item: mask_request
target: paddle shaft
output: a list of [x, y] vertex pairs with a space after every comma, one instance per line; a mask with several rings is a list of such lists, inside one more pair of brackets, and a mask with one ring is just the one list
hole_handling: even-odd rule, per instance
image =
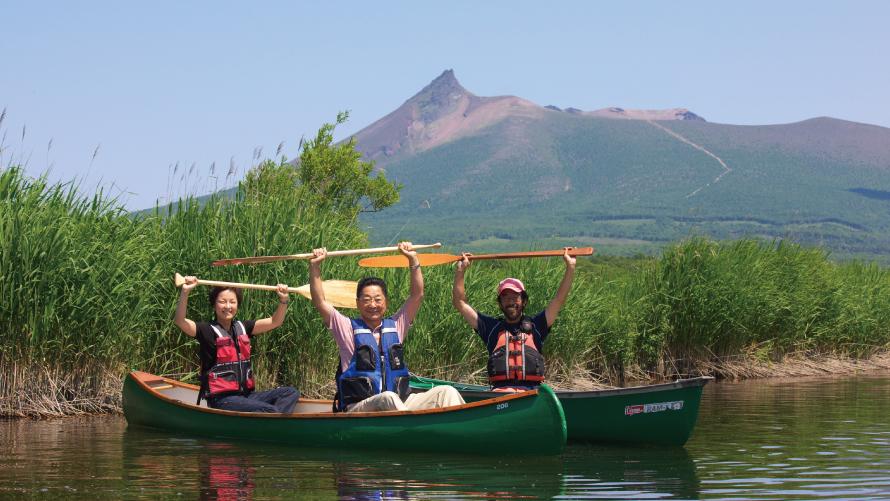
[[[553, 257], [562, 256], [565, 251], [562, 249], [558, 250], [521, 252], [472, 255], [468, 255], [469, 260], [508, 259], [546, 257]], [[365, 267], [408, 267], [408, 260], [403, 256], [386, 256], [365, 258], [359, 261], [359, 265]], [[417, 257], [421, 266], [431, 266], [452, 263], [462, 260], [462, 256], [456, 255], [433, 253], [428, 254], [418, 253]], [[585, 248], [569, 248], [569, 256], [585, 256], [593, 254], [593, 247]]]
[[[537, 251], [509, 253], [486, 254], [474, 255], [471, 254], [467, 256], [471, 260], [506, 259], [545, 257], [563, 256], [565, 252], [562, 248], [561, 250]], [[571, 256], [587, 256], [593, 254], [593, 249], [589, 247], [587, 248], [569, 248], [568, 254]], [[463, 256], [456, 256], [455, 262], [461, 260]]]
[[[244, 264], [255, 264], [273, 262], [287, 260], [308, 260], [314, 257], [314, 253], [303, 253], [301, 254], [274, 256], [263, 256], [240, 258], [223, 259], [212, 262], [212, 265], [217, 266]], [[332, 251], [327, 252], [327, 257], [336, 256], [344, 256], [392, 252], [399, 251], [396, 245], [391, 247], [385, 247]], [[442, 247], [440, 242], [433, 244], [421, 244], [412, 246], [414, 250], [434, 248]]]
[[[273, 291], [277, 291], [277, 286], [266, 285], [245, 283], [240, 283], [197, 279], [197, 284], [199, 285], [225, 287], [259, 290]], [[176, 286], [181, 287], [185, 282], [184, 277], [176, 272], [174, 280]], [[304, 290], [301, 288], [288, 287], [288, 292], [298, 294], [302, 294]]]
[[[322, 283], [322, 287], [326, 296], [326, 300], [336, 307], [341, 308], [356, 308], [356, 301], [355, 297], [356, 293], [357, 283], [355, 282], [340, 280], [327, 280]], [[198, 279], [196, 284], [203, 285], [273, 291], [277, 291], [277, 286], [204, 280]], [[311, 294], [310, 287], [308, 284], [296, 288], [288, 287], [288, 292], [297, 294], [311, 300]], [[183, 276], [176, 272], [174, 279], [176, 286], [181, 287], [185, 280]]]

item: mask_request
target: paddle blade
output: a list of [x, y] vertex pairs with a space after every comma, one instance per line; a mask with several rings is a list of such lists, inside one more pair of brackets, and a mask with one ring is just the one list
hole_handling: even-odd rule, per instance
[[[357, 282], [342, 280], [327, 280], [322, 283], [326, 301], [338, 308], [349, 308], [353, 309], [357, 308], [356, 299]], [[306, 286], [308, 294], [308, 286]], [[311, 295], [307, 296], [311, 299]]]
[[[408, 258], [400, 254], [399, 255], [383, 256], [365, 258], [360, 260], [358, 264], [363, 267], [398, 268], [409, 268], [409, 263]], [[446, 254], [418, 254], [417, 256], [421, 266], [431, 266], [445, 264], [455, 262], [460, 260], [461, 256]]]

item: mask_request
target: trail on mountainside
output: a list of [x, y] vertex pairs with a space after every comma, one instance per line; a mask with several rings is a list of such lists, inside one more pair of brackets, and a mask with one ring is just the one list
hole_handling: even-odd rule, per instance
[[693, 142], [685, 137], [661, 124], [651, 120], [645, 120], [650, 124], [662, 130], [676, 139], [701, 151], [714, 159], [723, 167], [724, 171], [717, 176], [712, 182], [706, 184], [687, 194], [685, 198], [689, 198], [695, 195], [700, 191], [705, 188], [720, 181], [723, 176], [732, 171], [722, 159], [704, 147], [698, 144]]

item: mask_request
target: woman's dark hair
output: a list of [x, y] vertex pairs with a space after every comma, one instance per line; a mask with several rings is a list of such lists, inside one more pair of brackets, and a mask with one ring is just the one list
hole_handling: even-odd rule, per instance
[[365, 277], [359, 281], [357, 286], [356, 293], [356, 297], [359, 298], [364, 288], [368, 286], [379, 286], [383, 293], [384, 297], [388, 299], [388, 294], [386, 284], [384, 280], [377, 277]]
[[235, 293], [239, 308], [241, 307], [243, 300], [243, 294], [240, 288], [227, 287], [215, 286], [210, 289], [209, 296], [209, 303], [212, 310], [215, 306], [216, 301], [220, 293], [226, 290], [230, 290]]

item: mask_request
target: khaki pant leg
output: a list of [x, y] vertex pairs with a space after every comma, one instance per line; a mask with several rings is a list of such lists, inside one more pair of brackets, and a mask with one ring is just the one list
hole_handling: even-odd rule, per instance
[[405, 404], [409, 410], [421, 410], [425, 409], [447, 407], [466, 403], [457, 390], [451, 386], [444, 385], [442, 386], [437, 386], [423, 393], [416, 393], [409, 395]]
[[368, 398], [357, 403], [349, 408], [348, 412], [368, 412], [391, 411], [398, 411], [408, 409], [395, 392], [386, 391]]

